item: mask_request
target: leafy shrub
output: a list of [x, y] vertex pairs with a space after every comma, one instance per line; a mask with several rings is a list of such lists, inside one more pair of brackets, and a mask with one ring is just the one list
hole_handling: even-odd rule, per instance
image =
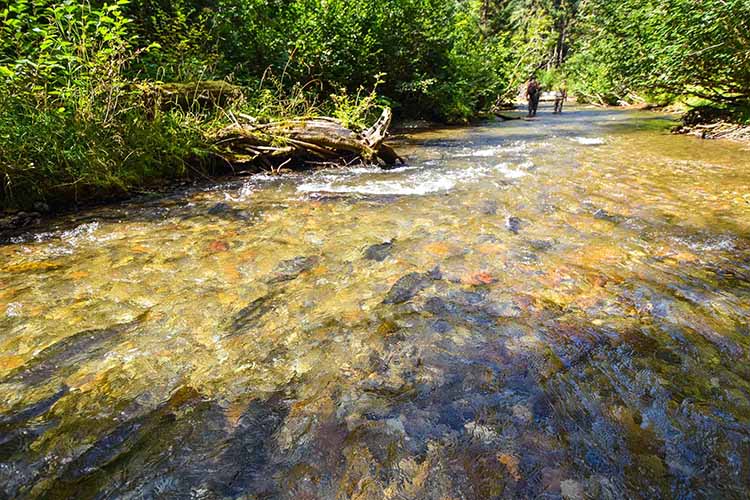
[[51, 201], [95, 197], [119, 193], [167, 173], [180, 175], [184, 160], [199, 151], [200, 136], [190, 118], [176, 113], [161, 114], [147, 108], [139, 92], [125, 74], [126, 69], [138, 54], [135, 38], [128, 32], [129, 20], [121, 13], [124, 1], [95, 8], [88, 4], [69, 0], [53, 2], [19, 0], [3, 12], [1, 65], [4, 78], [0, 84], [0, 170], [3, 180], [4, 205], [25, 204], [36, 199], [46, 198]]

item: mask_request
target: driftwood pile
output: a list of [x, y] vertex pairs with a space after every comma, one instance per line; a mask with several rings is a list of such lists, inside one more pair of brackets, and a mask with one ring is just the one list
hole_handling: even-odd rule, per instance
[[735, 123], [721, 122], [706, 124], [698, 124], [690, 126], [679, 126], [673, 130], [673, 133], [694, 135], [704, 139], [726, 139], [743, 142], [750, 142], [750, 126], [745, 126]]
[[673, 129], [674, 133], [694, 135], [706, 139], [726, 139], [745, 142], [750, 141], [750, 125], [742, 125], [732, 114], [732, 110], [719, 108], [708, 106], [699, 106], [688, 111], [681, 119], [681, 125]]
[[243, 114], [231, 115], [233, 123], [218, 132], [211, 139], [218, 150], [218, 154], [231, 164], [260, 164], [272, 170], [278, 170], [288, 165], [334, 165], [351, 164], [358, 161], [390, 167], [403, 160], [393, 149], [384, 143], [393, 114], [389, 108], [385, 108], [375, 125], [361, 132], [356, 132], [344, 126], [340, 120], [328, 117], [298, 118], [259, 124], [253, 117]]

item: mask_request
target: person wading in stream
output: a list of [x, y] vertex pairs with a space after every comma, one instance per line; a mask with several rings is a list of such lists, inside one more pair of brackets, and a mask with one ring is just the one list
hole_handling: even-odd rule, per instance
[[558, 88], [555, 93], [554, 110], [554, 114], [560, 114], [562, 111], [564, 101], [567, 100], [567, 91], [566, 84], [562, 83]]
[[536, 77], [532, 77], [530, 81], [528, 82], [526, 92], [526, 97], [528, 101], [528, 116], [531, 117], [536, 116], [538, 106], [541, 94], [542, 89], [540, 84], [536, 79]]

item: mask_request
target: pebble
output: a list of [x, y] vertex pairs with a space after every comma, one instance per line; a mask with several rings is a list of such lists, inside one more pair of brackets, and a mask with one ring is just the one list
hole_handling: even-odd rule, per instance
[[509, 216], [506, 220], [506, 229], [514, 234], [518, 234], [522, 226], [522, 222], [520, 218], [513, 216]]
[[562, 497], [566, 500], [584, 500], [583, 490], [582, 486], [576, 481], [569, 479], [561, 482], [560, 487]]
[[394, 242], [390, 241], [379, 244], [376, 244], [369, 247], [365, 250], [364, 255], [365, 259], [370, 260], [381, 262], [390, 256], [393, 247], [393, 243]]

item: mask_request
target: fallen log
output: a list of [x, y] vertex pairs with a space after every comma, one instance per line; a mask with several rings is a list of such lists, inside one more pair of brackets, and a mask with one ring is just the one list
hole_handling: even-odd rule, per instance
[[147, 82], [134, 85], [142, 95], [147, 108], [164, 111], [175, 109], [186, 111], [212, 110], [218, 108], [223, 108], [236, 103], [241, 103], [245, 98], [242, 88], [221, 80], [215, 81], [204, 81], [181, 83], [162, 83], [156, 84]]
[[259, 124], [253, 117], [242, 114], [238, 116], [231, 115], [233, 123], [214, 134], [211, 140], [220, 156], [232, 164], [244, 164], [253, 163], [260, 164], [276, 169], [293, 162], [297, 165], [326, 163], [335, 164], [349, 164], [357, 160], [367, 164], [379, 164], [389, 167], [394, 166], [397, 162], [404, 163], [403, 159], [390, 147], [384, 144], [392, 118], [392, 111], [385, 107], [380, 117], [370, 128], [359, 133], [346, 127], [338, 119], [327, 117], [298, 118]]

